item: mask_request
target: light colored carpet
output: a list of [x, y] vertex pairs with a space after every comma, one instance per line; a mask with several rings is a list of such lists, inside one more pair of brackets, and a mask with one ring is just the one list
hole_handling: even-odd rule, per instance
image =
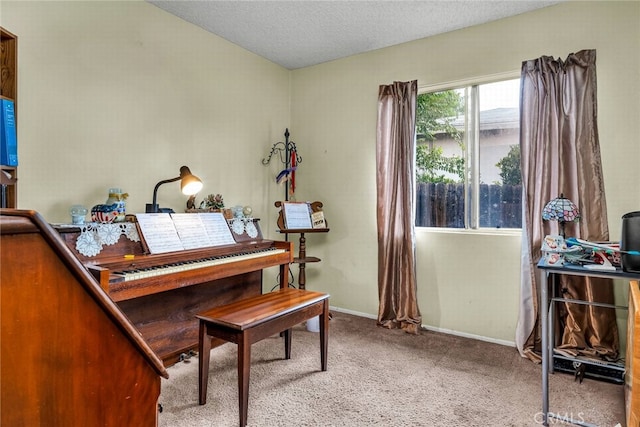
[[[353, 426], [513, 426], [520, 427], [540, 425], [541, 399], [541, 367], [519, 356], [515, 348], [423, 330], [418, 336], [377, 327], [375, 320], [335, 312], [330, 324], [328, 371], [320, 371], [319, 336], [298, 325], [293, 332], [292, 358], [285, 361], [282, 338], [275, 336], [253, 345], [248, 417], [248, 427]], [[169, 367], [169, 380], [163, 380], [160, 401], [164, 410], [159, 416], [159, 427], [238, 426], [237, 358], [235, 344], [226, 344], [212, 350], [207, 405], [198, 406], [198, 357]], [[550, 410], [605, 427], [624, 426], [624, 394], [622, 385], [587, 379], [581, 384], [568, 374], [556, 373], [550, 377]], [[559, 421], [551, 420], [551, 425], [565, 425]]]

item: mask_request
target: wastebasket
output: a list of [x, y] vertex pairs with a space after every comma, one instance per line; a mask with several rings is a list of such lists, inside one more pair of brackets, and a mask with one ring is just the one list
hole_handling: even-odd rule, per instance
[[640, 255], [634, 254], [625, 254], [624, 251], [640, 251], [640, 211], [634, 211], [626, 214], [622, 216], [622, 234], [620, 243], [622, 268], [624, 272], [640, 273]]

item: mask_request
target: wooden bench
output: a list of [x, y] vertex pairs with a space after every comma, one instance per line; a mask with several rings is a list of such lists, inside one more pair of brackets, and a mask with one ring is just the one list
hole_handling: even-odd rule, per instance
[[293, 326], [316, 316], [320, 316], [320, 337], [321, 371], [327, 371], [327, 358], [329, 315], [328, 294], [291, 288], [286, 288], [269, 293], [223, 305], [198, 314], [199, 326], [199, 404], [203, 406], [206, 402], [211, 344], [211, 337], [238, 344], [238, 386], [240, 427], [245, 427], [247, 423], [251, 348], [252, 344], [275, 334], [284, 332], [285, 359], [291, 359], [291, 339]]

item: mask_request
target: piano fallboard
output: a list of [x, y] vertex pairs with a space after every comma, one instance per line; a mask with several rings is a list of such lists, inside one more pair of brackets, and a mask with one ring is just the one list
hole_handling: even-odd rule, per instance
[[[111, 297], [116, 302], [220, 279], [292, 262], [292, 253], [289, 242], [265, 241], [255, 243], [234, 245], [216, 248], [184, 251], [155, 255], [139, 255], [126, 258], [122, 257], [94, 262], [86, 262], [85, 265]], [[145, 270], [146, 274], [137, 273]], [[129, 279], [129, 275], [137, 277]]]

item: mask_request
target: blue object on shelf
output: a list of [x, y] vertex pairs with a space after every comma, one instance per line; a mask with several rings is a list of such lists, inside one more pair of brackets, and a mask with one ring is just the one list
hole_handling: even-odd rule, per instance
[[15, 117], [14, 102], [11, 100], [2, 98], [0, 101], [1, 106], [0, 135], [0, 164], [6, 166], [18, 166], [17, 141], [16, 124]]

